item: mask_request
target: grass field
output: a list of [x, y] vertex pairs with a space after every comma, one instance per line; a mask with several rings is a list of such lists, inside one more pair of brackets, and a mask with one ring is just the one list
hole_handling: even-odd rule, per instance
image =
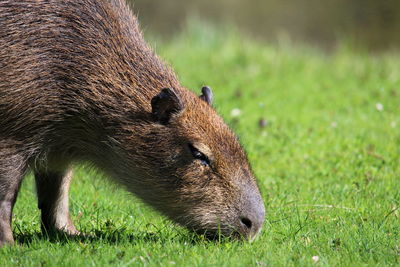
[[25, 179], [15, 208], [13, 229], [17, 245], [0, 249], [0, 266], [62, 266], [277, 266], [343, 266], [400, 265], [400, 74], [400, 55], [392, 54], [373, 56], [355, 51], [345, 46], [328, 55], [311, 48], [294, 46], [286, 42], [270, 45], [259, 44], [225, 31], [202, 30], [193, 26], [190, 34], [183, 34], [167, 43], [157, 43], [157, 50], [176, 70], [185, 86], [198, 90], [205, 83], [214, 89], [216, 108], [238, 134], [248, 153], [264, 197], [267, 211], [267, 218], [261, 235], [251, 244], [223, 240], [212, 242], [191, 234], [162, 217], [125, 192], [103, 179], [96, 179], [96, 174], [77, 168], [71, 191], [71, 208], [74, 221], [81, 231], [93, 234], [93, 238], [77, 239], [62, 237], [50, 239], [40, 233], [39, 217], [32, 177]]

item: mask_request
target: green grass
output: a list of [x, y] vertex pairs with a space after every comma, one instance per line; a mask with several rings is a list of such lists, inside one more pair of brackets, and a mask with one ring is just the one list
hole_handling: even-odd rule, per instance
[[[274, 45], [262, 45], [230, 33], [192, 27], [191, 32], [175, 38], [167, 43], [158, 43], [157, 51], [174, 66], [183, 84], [198, 91], [206, 83], [214, 89], [216, 108], [236, 131], [247, 150], [265, 200], [267, 215], [265, 226], [259, 238], [251, 244], [225, 241], [211, 242], [192, 234], [160, 216], [131, 196], [102, 179], [96, 179], [96, 175], [78, 168], [71, 188], [71, 210], [78, 229], [95, 236], [89, 239], [49, 238], [40, 234], [39, 218], [32, 176], [25, 178], [14, 212], [14, 234], [18, 245], [0, 249], [0, 266], [58, 266], [62, 265], [79, 266], [154, 266], [321, 266], [325, 265], [342, 266], [400, 265], [400, 160], [400, 54], [372, 55], [357, 53], [345, 46], [328, 55], [311, 48], [293, 46], [285, 42]], [[241, 114], [234, 118], [231, 114], [232, 109], [241, 109]], [[267, 122], [266, 128], [259, 127], [260, 118]], [[312, 256], [319, 256], [316, 263]], [[381, 103], [383, 110], [378, 110]]]

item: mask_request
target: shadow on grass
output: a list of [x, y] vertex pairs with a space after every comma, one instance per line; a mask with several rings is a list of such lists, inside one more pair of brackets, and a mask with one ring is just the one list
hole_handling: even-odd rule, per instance
[[171, 241], [188, 245], [195, 245], [207, 243], [222, 243], [227, 242], [230, 240], [225, 238], [218, 240], [211, 240], [204, 236], [191, 233], [177, 233], [173, 234], [169, 233], [143, 232], [129, 233], [125, 230], [115, 230], [111, 232], [100, 230], [95, 230], [93, 233], [76, 236], [68, 235], [64, 233], [51, 233], [51, 234], [39, 232], [23, 233], [16, 233], [14, 236], [16, 243], [23, 245], [29, 245], [35, 242], [47, 241], [53, 243], [59, 243], [63, 244], [72, 243], [82, 243], [86, 244], [95, 243], [103, 243], [113, 245], [127, 243], [133, 244], [144, 243], [170, 243]]

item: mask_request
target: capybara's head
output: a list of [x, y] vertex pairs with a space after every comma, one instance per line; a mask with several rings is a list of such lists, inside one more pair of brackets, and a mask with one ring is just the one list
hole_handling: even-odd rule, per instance
[[256, 236], [263, 224], [265, 213], [265, 208], [257, 184], [250, 167], [246, 155], [237, 138], [211, 106], [212, 96], [211, 90], [204, 86], [200, 97], [186, 90], [162, 89], [160, 93], [151, 100], [151, 121], [134, 128], [132, 135], [140, 134], [140, 141], [129, 143], [128, 139], [124, 145], [130, 152], [127, 156], [130, 161], [139, 164], [132, 175], [137, 175], [134, 182], [127, 180], [126, 184], [129, 190], [176, 222], [196, 232], [204, 233], [208, 236], [235, 236], [239, 238], [250, 239]]

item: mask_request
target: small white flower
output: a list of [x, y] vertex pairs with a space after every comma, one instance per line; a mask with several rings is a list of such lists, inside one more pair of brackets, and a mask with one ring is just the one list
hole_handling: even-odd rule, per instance
[[394, 128], [395, 128], [397, 124], [396, 121], [392, 121], [390, 124], [391, 127]]
[[230, 115], [233, 117], [237, 117], [241, 115], [241, 110], [237, 108], [233, 108], [235, 109], [232, 109]]
[[331, 124], [332, 129], [333, 128], [337, 128], [337, 122], [333, 121]]
[[319, 256], [313, 256], [312, 259], [316, 264], [319, 260]]
[[377, 110], [379, 111], [383, 111], [384, 108], [382, 103], [376, 103], [376, 105], [375, 105]]

